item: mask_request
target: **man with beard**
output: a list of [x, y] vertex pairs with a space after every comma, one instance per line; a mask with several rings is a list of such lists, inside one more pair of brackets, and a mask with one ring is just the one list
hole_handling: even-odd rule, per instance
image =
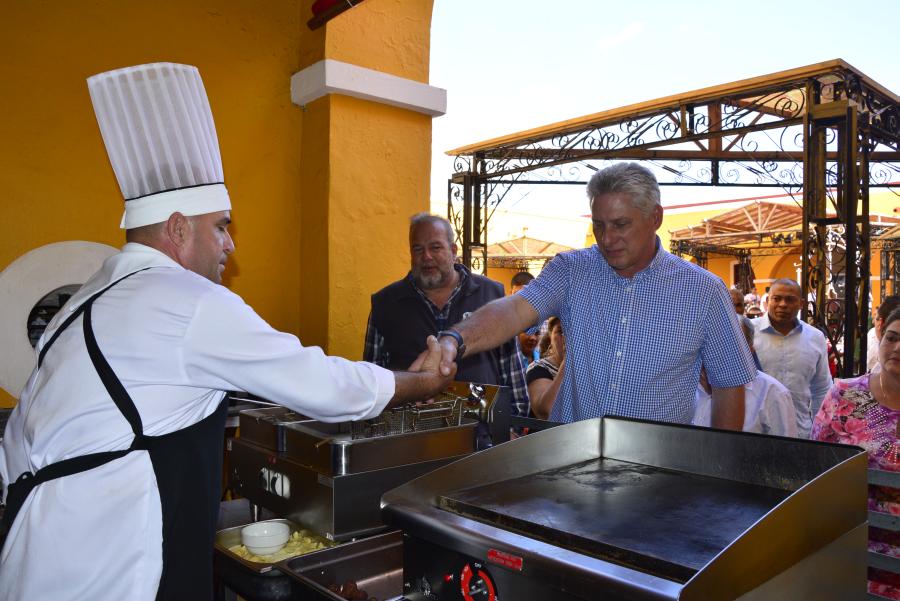
[[[456, 262], [457, 250], [451, 225], [446, 219], [422, 212], [411, 218], [409, 236], [412, 268], [406, 277], [389, 285], [372, 295], [371, 308], [365, 343], [364, 359], [383, 367], [398, 366], [408, 367], [425, 348], [424, 343], [428, 335], [437, 335], [489, 302], [504, 296], [503, 286], [483, 276], [472, 273], [464, 266]], [[514, 415], [527, 415], [528, 400], [523, 368], [514, 336], [492, 350], [463, 356], [458, 363], [457, 380], [507, 386], [511, 388], [513, 405], [510, 412]]]

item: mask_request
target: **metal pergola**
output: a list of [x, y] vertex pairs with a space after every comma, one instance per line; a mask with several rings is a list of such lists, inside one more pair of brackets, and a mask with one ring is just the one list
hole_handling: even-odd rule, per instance
[[[804, 297], [811, 300], [803, 309], [803, 318], [819, 326], [836, 346], [841, 341], [845, 350], [838, 369], [844, 378], [856, 374], [858, 365], [865, 365], [865, 344], [857, 344], [868, 323], [870, 237], [869, 218], [869, 188], [888, 187], [900, 195], [900, 98], [844, 61], [831, 61], [645, 102], [529, 130], [452, 150], [455, 171], [448, 183], [448, 217], [455, 226], [464, 264], [477, 269], [486, 267], [487, 225], [494, 210], [515, 185], [585, 185], [590, 174], [616, 160], [642, 161], [655, 172], [661, 185], [779, 187], [791, 195], [802, 209], [802, 285]], [[844, 299], [827, 299], [826, 289], [844, 290]]]
[[541, 268], [559, 252], [574, 250], [570, 247], [529, 237], [524, 236], [495, 243], [487, 248], [487, 268], [495, 268], [514, 269], [520, 271], [527, 271], [533, 268]]

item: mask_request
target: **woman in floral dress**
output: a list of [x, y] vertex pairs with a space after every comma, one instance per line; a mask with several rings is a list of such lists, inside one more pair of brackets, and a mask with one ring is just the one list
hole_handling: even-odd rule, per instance
[[[837, 380], [827, 395], [815, 419], [811, 433], [812, 439], [860, 446], [868, 451], [868, 467], [888, 471], [900, 471], [898, 432], [900, 428], [900, 309], [892, 312], [885, 320], [884, 333], [878, 349], [881, 371], [842, 381]], [[900, 601], [900, 576], [886, 571], [869, 568], [868, 592]], [[876, 486], [869, 486], [869, 509], [893, 515], [900, 515], [900, 489]], [[900, 558], [900, 533], [869, 527], [869, 550]]]

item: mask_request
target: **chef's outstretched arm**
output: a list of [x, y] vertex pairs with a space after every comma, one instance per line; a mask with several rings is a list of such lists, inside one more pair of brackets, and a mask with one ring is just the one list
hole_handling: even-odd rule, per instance
[[427, 341], [427, 348], [411, 366], [409, 371], [394, 372], [395, 382], [395, 393], [386, 407], [391, 407], [417, 401], [423, 401], [433, 397], [447, 388], [456, 372], [456, 364], [451, 362], [449, 371], [445, 373], [441, 371], [442, 350], [435, 336], [428, 336]]
[[[530, 303], [519, 295], [512, 295], [495, 300], [482, 307], [451, 328], [460, 333], [466, 348], [464, 356], [479, 353], [499, 346], [534, 324], [540, 316]], [[455, 365], [458, 343], [453, 337], [445, 336], [439, 340], [443, 354], [440, 367], [442, 374], [447, 375], [451, 370], [455, 371]]]

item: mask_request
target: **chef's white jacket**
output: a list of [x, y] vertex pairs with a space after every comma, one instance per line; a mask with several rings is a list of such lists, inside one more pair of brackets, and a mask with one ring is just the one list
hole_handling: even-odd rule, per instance
[[[304, 347], [295, 336], [274, 330], [235, 294], [182, 267], [163, 254], [144, 245], [130, 243], [114, 256], [75, 294], [48, 327], [37, 347], [41, 348], [68, 314], [95, 292], [128, 273], [152, 267], [117, 284], [95, 301], [92, 319], [98, 346], [136, 404], [147, 435], [155, 436], [179, 430], [201, 421], [218, 407], [227, 390], [244, 390], [326, 422], [370, 418], [380, 413], [394, 393], [394, 374], [372, 364], [326, 356], [319, 347]], [[153, 469], [147, 452], [137, 451], [95, 469], [40, 484], [24, 503], [0, 557], [0, 600], [153, 600], [156, 594], [162, 567], [161, 507]], [[60, 460], [91, 453], [129, 448], [134, 433], [103, 387], [86, 351], [80, 316], [64, 331], [45, 356], [42, 367], [33, 372], [10, 419], [0, 451], [0, 477], [6, 482]]]

